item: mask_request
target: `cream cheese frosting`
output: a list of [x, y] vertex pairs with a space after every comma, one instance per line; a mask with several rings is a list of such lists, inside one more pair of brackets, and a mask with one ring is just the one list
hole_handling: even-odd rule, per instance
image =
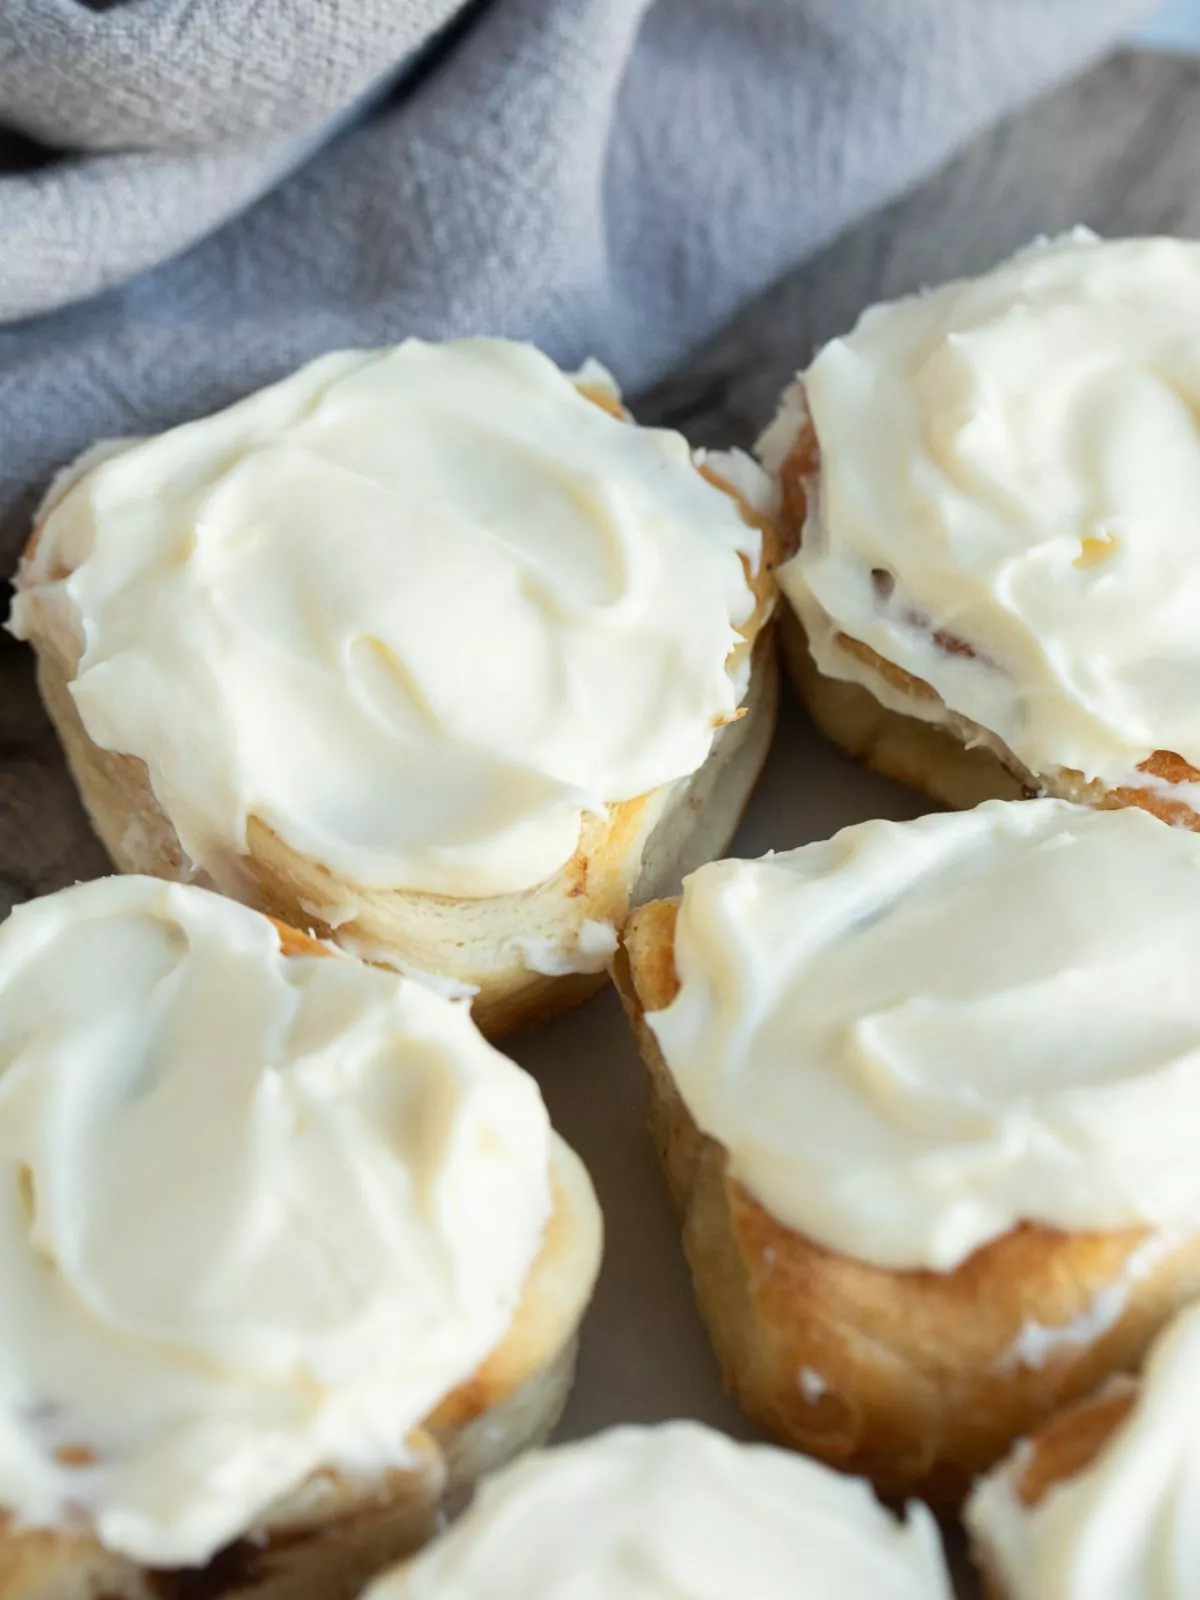
[[674, 941], [681, 988], [670, 1006], [646, 1017], [681, 1094], [699, 1128], [727, 1147], [732, 1174], [781, 1222], [831, 1248], [891, 1268], [953, 1269], [976, 1249], [1026, 1219], [1065, 1230], [1200, 1228], [1200, 984], [1200, 838], [1135, 810], [1098, 812], [1055, 800], [987, 803], [973, 811], [851, 826], [828, 841], [759, 860], [711, 863], [685, 880]]
[[935, 1523], [925, 1507], [913, 1505], [902, 1522], [879, 1505], [866, 1481], [846, 1478], [806, 1458], [769, 1446], [744, 1446], [695, 1423], [675, 1422], [653, 1428], [621, 1427], [579, 1444], [526, 1458], [486, 1485], [472, 1509], [435, 1545], [369, 1590], [367, 1600], [634, 1600], [792, 1600], [801, 1593], [808, 1600], [950, 1600], [950, 1587]]
[[[1125, 783], [1155, 750], [1171, 751], [1200, 767], [1200, 566], [1193, 532], [1200, 493], [1200, 244], [1165, 237], [1101, 241], [1079, 231], [1026, 249], [991, 273], [868, 310], [851, 333], [824, 346], [760, 444], [762, 458], [777, 470], [808, 408], [819, 446], [820, 470], [799, 553], [780, 571], [780, 584], [805, 626], [817, 666], [828, 675], [880, 686], [837, 642], [843, 633], [933, 687], [947, 709], [987, 730], [1035, 774], [1067, 768], [1111, 785]], [[884, 691], [886, 703], [928, 720], [943, 716], [937, 701], [896, 701]]]
[[[575, 381], [529, 345], [478, 339], [329, 355], [227, 410], [101, 457], [52, 491], [35, 550], [23, 565], [9, 627], [27, 638], [31, 606], [56, 606], [83, 646], [71, 693], [92, 742], [140, 759], [189, 859], [223, 890], [238, 894], [251, 817], [349, 883], [471, 897], [522, 891], [552, 876], [575, 852], [582, 817], [685, 778], [705, 762], [716, 727], [736, 713], [748, 679], [747, 649], [737, 630], [755, 610], [746, 570], [760, 558], [761, 532], [745, 522], [734, 498], [702, 478], [681, 435], [631, 426], [585, 398]], [[593, 365], [578, 380], [595, 391], [608, 377]]]
[[25, 1524], [93, 1528], [104, 1545], [150, 1565], [200, 1564], [321, 1466], [371, 1473], [406, 1464], [413, 1429], [507, 1334], [552, 1208], [549, 1122], [534, 1081], [482, 1040], [466, 1011], [417, 982], [337, 956], [284, 956], [270, 920], [202, 889], [129, 876], [96, 881], [18, 908], [0, 930], [0, 1507]]
[[1088, 1466], [1053, 1485], [1032, 1508], [1021, 1504], [1013, 1477], [1024, 1459], [1024, 1451], [977, 1486], [966, 1508], [967, 1524], [1009, 1600], [1196, 1600], [1200, 1593], [1200, 1313], [1195, 1307], [1180, 1314], [1152, 1349], [1133, 1407]]

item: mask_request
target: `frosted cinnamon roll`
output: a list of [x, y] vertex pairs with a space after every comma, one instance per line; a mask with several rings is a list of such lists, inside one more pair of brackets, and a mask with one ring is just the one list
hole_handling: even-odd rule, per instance
[[1115, 1381], [1097, 1395], [1049, 1421], [976, 1487], [965, 1509], [977, 1561], [996, 1600], [1193, 1600], [1200, 1590], [1196, 1529], [1200, 1490], [1200, 1308], [1183, 1312], [1155, 1343], [1140, 1381]]
[[883, 1509], [866, 1484], [768, 1446], [744, 1446], [697, 1424], [677, 1421], [652, 1428], [624, 1427], [526, 1459], [489, 1482], [465, 1517], [425, 1551], [369, 1589], [367, 1600], [653, 1600], [791, 1600], [802, 1593], [806, 1600], [950, 1600], [951, 1590], [936, 1525], [924, 1506], [913, 1505], [902, 1519]]
[[711, 863], [686, 879], [681, 900], [650, 903], [631, 917], [617, 974], [651, 1077], [654, 1136], [679, 1213], [697, 1296], [728, 1383], [746, 1410], [782, 1440], [871, 1479], [888, 1494], [917, 1492], [946, 1508], [1021, 1435], [1116, 1371], [1132, 1368], [1180, 1300], [1200, 1294], [1200, 1169], [1195, 1161], [1200, 1049], [1200, 839], [1135, 809], [1105, 812], [1044, 800], [986, 803], [974, 811], [849, 827], [831, 840], [760, 860]]
[[159, 436], [92, 451], [52, 488], [21, 566], [10, 629], [36, 647], [40, 687], [97, 830], [119, 868], [205, 883], [366, 957], [434, 977], [451, 993], [470, 996], [487, 1032], [508, 1031], [575, 1001], [601, 983], [626, 909], [725, 847], [766, 753], [777, 700], [769, 631], [777, 550], [767, 478], [748, 457], [696, 458], [680, 435], [633, 426], [602, 368], [567, 376], [532, 347], [484, 339], [329, 355], [229, 409]]
[[951, 805], [1039, 792], [1104, 806], [1137, 805], [1190, 828], [1200, 826], [1200, 669], [1194, 643], [1200, 609], [1200, 567], [1193, 525], [1200, 484], [1200, 364], [1193, 335], [1200, 312], [1200, 243], [1164, 238], [1100, 239], [1081, 230], [1026, 249], [988, 274], [868, 310], [851, 333], [826, 345], [790, 392], [758, 448], [783, 488], [786, 526], [802, 545], [780, 576], [788, 606], [787, 649], [791, 670], [820, 727], [853, 755]]
[[201, 889], [132, 875], [96, 881], [18, 908], [0, 931], [0, 1589], [10, 1600], [73, 1600], [83, 1593], [140, 1600], [153, 1593], [264, 1593], [286, 1600], [347, 1595], [430, 1533], [443, 1496], [547, 1433], [560, 1412], [573, 1367], [574, 1337], [599, 1263], [600, 1213], [582, 1165], [552, 1133], [535, 1083], [484, 1041], [465, 1010], [413, 980], [342, 957], [236, 903]]

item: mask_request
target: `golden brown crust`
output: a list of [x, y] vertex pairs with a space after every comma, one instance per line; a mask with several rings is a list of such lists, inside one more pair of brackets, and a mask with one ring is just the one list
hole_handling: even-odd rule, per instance
[[778, 591], [774, 575], [780, 563], [796, 551], [797, 545], [788, 539], [776, 518], [752, 507], [720, 473], [707, 463], [698, 468], [700, 475], [734, 501], [744, 523], [761, 534], [761, 558], [755, 570], [742, 558], [747, 583], [755, 597], [755, 610], [737, 629], [747, 646], [752, 644], [775, 610]]
[[780, 521], [783, 535], [797, 550], [801, 542], [809, 505], [809, 485], [814, 482], [819, 468], [819, 451], [815, 429], [806, 409], [797, 435], [780, 468], [778, 477], [780, 494]]
[[619, 397], [608, 389], [595, 384], [585, 383], [575, 384], [579, 391], [585, 398], [620, 421], [630, 421], [630, 414]]
[[305, 956], [328, 957], [334, 953], [327, 944], [318, 940], [310, 934], [296, 928], [273, 917], [268, 917], [274, 926], [278, 935], [280, 949], [285, 956]]
[[[1136, 1387], [1132, 1382], [1115, 1388], [1110, 1387], [1056, 1414], [1033, 1434], [1009, 1460], [996, 1469], [1008, 1481], [1020, 1506], [1032, 1510], [1056, 1484], [1067, 1481], [1089, 1467], [1130, 1413], [1136, 1400]], [[998, 1571], [998, 1564], [985, 1540], [976, 1535], [971, 1541], [971, 1556], [980, 1575], [985, 1600], [1009, 1600], [1009, 1589]]]
[[[540, 973], [530, 970], [526, 948], [567, 946], [584, 922], [621, 924], [633, 903], [672, 890], [681, 874], [723, 850], [735, 831], [766, 757], [777, 711], [778, 681], [771, 621], [776, 599], [774, 572], [784, 548], [775, 522], [753, 509], [711, 469], [701, 468], [707, 478], [736, 500], [743, 519], [763, 533], [763, 561], [748, 577], [757, 604], [741, 630], [741, 649], [752, 653], [751, 685], [742, 716], [718, 731], [708, 761], [690, 779], [610, 808], [606, 817], [585, 817], [576, 854], [552, 879], [522, 893], [471, 900], [401, 890], [369, 891], [341, 881], [319, 863], [292, 849], [258, 818], [249, 819], [244, 897], [275, 918], [344, 944], [363, 958], [390, 961], [476, 988], [472, 1011], [483, 1031], [495, 1038], [535, 1025], [587, 998], [607, 981], [607, 973]], [[176, 836], [155, 798], [143, 762], [98, 748], [86, 733], [68, 688], [77, 670], [82, 641], [69, 637], [51, 609], [31, 604], [29, 611], [41, 693], [96, 831], [118, 869], [180, 879], [190, 871]], [[588, 397], [621, 415], [619, 404], [596, 392]], [[36, 528], [26, 551], [26, 563], [37, 546]]]
[[1013, 1485], [1020, 1502], [1027, 1508], [1034, 1508], [1055, 1484], [1075, 1476], [1090, 1465], [1111, 1437], [1132, 1412], [1137, 1392], [1132, 1386], [1094, 1396], [1056, 1415], [1033, 1435], [1014, 1470]]
[[[1163, 792], [1162, 786], [1200, 782], [1200, 771], [1175, 752], [1156, 750], [1136, 769], [1156, 781], [1156, 788], [1127, 785], [1111, 788], [1068, 767], [1031, 775], [997, 740], [964, 719], [953, 718], [953, 727], [939, 726], [882, 706], [863, 685], [825, 677], [811, 659], [801, 624], [786, 605], [782, 626], [784, 657], [791, 679], [822, 732], [855, 759], [953, 808], [967, 808], [986, 798], [1018, 798], [1025, 794], [1045, 793], [1104, 809], [1139, 807], [1172, 824], [1200, 831], [1200, 815], [1191, 804]], [[812, 424], [807, 419], [780, 471], [782, 538], [800, 543], [809, 499], [809, 487], [819, 470], [819, 450]], [[840, 632], [835, 635], [836, 648], [859, 661], [897, 691], [917, 701], [941, 702], [934, 687], [881, 656], [864, 642]], [[942, 632], [933, 636], [946, 652], [974, 656], [971, 643]], [[981, 734], [987, 737], [991, 749], [970, 742]]]
[[921, 1495], [945, 1511], [958, 1505], [975, 1475], [996, 1463], [1016, 1440], [1115, 1372], [1135, 1369], [1149, 1344], [1182, 1300], [1200, 1293], [1200, 1238], [1182, 1245], [1130, 1286], [1124, 1308], [1095, 1339], [1061, 1340], [1038, 1366], [1023, 1365], [1015, 1354], [1028, 1323], [1059, 1330], [1087, 1316], [1145, 1237], [1139, 1230], [1071, 1235], [1026, 1224], [979, 1250], [952, 1273], [889, 1270], [832, 1251], [776, 1221], [729, 1172], [726, 1150], [695, 1127], [644, 1017], [668, 1004], [678, 988], [673, 951], [676, 902], [644, 906], [627, 925], [614, 974], [650, 1074], [652, 1132], [677, 1210], [698, 1303], [729, 1387], [746, 1411], [781, 1441], [872, 1480], [889, 1496]]

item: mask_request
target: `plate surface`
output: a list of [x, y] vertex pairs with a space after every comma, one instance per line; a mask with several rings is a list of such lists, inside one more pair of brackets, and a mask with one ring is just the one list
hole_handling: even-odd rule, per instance
[[[696, 1418], [744, 1440], [763, 1437], [723, 1392], [719, 1369], [694, 1306], [676, 1219], [669, 1204], [647, 1129], [645, 1072], [616, 994], [609, 988], [573, 1013], [503, 1047], [538, 1078], [556, 1127], [586, 1161], [595, 1183], [607, 1224], [605, 1258], [594, 1303], [584, 1325], [577, 1380], [558, 1438], [579, 1438], [620, 1422], [650, 1423], [678, 1417]], [[752, 857], [827, 837], [844, 825], [876, 817], [905, 820], [931, 808], [921, 797], [861, 769], [839, 755], [815, 732], [785, 685], [779, 729], [769, 761], [730, 854]], [[951, 1536], [955, 1566], [963, 1568], [957, 1539]], [[963, 1578], [960, 1593], [971, 1597], [974, 1588]]]

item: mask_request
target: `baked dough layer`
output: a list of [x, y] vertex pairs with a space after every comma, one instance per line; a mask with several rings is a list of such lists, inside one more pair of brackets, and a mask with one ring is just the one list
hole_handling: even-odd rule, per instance
[[[1131, 1385], [1110, 1389], [1070, 1406], [1050, 1419], [1029, 1438], [1022, 1441], [1019, 1457], [999, 1469], [1009, 1480], [1019, 1506], [1032, 1510], [1056, 1484], [1069, 1480], [1090, 1466], [1130, 1413], [1135, 1403], [1136, 1389]], [[971, 1541], [972, 1558], [979, 1571], [987, 1600], [1010, 1600], [1008, 1587], [998, 1574], [994, 1563], [978, 1540]]]
[[[1111, 1373], [1132, 1370], [1179, 1303], [1200, 1293], [1200, 1236], [1163, 1249], [1142, 1272], [1130, 1270], [1130, 1259], [1147, 1238], [1142, 1229], [1072, 1235], [1025, 1224], [980, 1249], [951, 1273], [886, 1269], [832, 1251], [778, 1222], [729, 1173], [725, 1147], [700, 1132], [680, 1096], [645, 1016], [668, 1005], [679, 988], [673, 951], [677, 901], [661, 901], [638, 910], [626, 928], [613, 972], [649, 1072], [652, 1133], [681, 1226], [698, 1306], [731, 1391], [747, 1413], [781, 1441], [845, 1470], [870, 1477], [885, 1496], [921, 1495], [943, 1511], [957, 1508], [975, 1476], [1064, 1405], [1092, 1392]], [[1098, 1299], [1126, 1273], [1124, 1292], [1108, 1319], [1095, 1317]], [[1031, 1323], [1048, 1332], [1036, 1362], [1023, 1358]]]

